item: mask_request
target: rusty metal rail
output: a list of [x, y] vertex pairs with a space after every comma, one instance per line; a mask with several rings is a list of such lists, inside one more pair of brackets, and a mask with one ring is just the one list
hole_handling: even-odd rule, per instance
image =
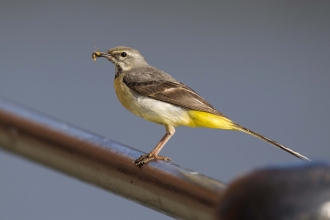
[[88, 182], [104, 189], [175, 218], [186, 219], [214, 219], [219, 208], [222, 195], [226, 186], [222, 183], [215, 180], [174, 164], [161, 161], [153, 162], [139, 168], [131, 162], [140, 156], [142, 152], [89, 132], [15, 104], [0, 97], [0, 148], [27, 158], [84, 181]]

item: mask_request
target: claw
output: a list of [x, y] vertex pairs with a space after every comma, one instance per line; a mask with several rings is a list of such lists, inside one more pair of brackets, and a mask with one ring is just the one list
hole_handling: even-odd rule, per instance
[[173, 160], [167, 157], [155, 155], [145, 154], [147, 155], [142, 155], [136, 160], [132, 162], [137, 166], [140, 167], [145, 164], [153, 160], [158, 160], [171, 161]]

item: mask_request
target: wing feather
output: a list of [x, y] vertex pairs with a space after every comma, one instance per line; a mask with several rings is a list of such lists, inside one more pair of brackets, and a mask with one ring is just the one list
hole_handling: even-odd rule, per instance
[[207, 112], [218, 115], [225, 116], [218, 111], [209, 103], [193, 90], [192, 89], [176, 80], [166, 73], [155, 68], [149, 68], [143, 71], [143, 69], [135, 70], [130, 71], [125, 74], [123, 81], [129, 88], [138, 93], [142, 95], [147, 96], [152, 98], [179, 106], [194, 110], [197, 110]]

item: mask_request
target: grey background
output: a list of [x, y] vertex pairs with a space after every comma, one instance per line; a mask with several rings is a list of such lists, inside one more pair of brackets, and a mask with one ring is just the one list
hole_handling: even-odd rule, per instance
[[[121, 1], [67, 1], [63, 2], [31, 1], [2, 1], [0, 7], [0, 95], [39, 111], [114, 140], [147, 152], [151, 150], [163, 135], [165, 131], [163, 127], [143, 120], [133, 115], [123, 108], [116, 98], [113, 88], [114, 66], [104, 58], [93, 62], [90, 56], [95, 47], [106, 50], [119, 45], [131, 46], [139, 50], [151, 64], [169, 73], [198, 92], [219, 110], [235, 121], [247, 127], [288, 146], [314, 160], [328, 161], [330, 157], [330, 120], [329, 116], [330, 80], [330, 9], [328, 1], [296, 1]], [[97, 188], [0, 150], [0, 219], [132, 219], [170, 219], [168, 217]], [[278, 164], [296, 164], [301, 163], [298, 159], [260, 140], [239, 132], [178, 127], [175, 135], [160, 153], [172, 158], [176, 163], [222, 181], [229, 182], [235, 177], [255, 168]]]

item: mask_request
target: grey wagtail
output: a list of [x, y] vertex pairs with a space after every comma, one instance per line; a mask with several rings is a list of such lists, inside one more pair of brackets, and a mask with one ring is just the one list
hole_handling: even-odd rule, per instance
[[210, 128], [236, 130], [252, 135], [278, 147], [303, 160], [309, 160], [308, 158], [270, 139], [248, 129], [234, 122], [217, 110], [197, 93], [189, 87], [178, 81], [168, 74], [148, 64], [143, 56], [135, 49], [124, 46], [119, 46], [104, 52], [94, 51], [92, 55], [94, 62], [98, 56], [106, 58], [114, 64], [115, 70], [114, 87], [118, 98], [122, 105], [132, 113], [149, 121], [164, 125], [166, 129], [166, 133], [153, 150], [149, 153], [140, 157], [134, 161], [135, 165], [140, 166], [154, 159], [169, 161], [172, 159], [162, 156], [157, 155], [170, 138], [174, 135], [176, 126], [203, 127]]

